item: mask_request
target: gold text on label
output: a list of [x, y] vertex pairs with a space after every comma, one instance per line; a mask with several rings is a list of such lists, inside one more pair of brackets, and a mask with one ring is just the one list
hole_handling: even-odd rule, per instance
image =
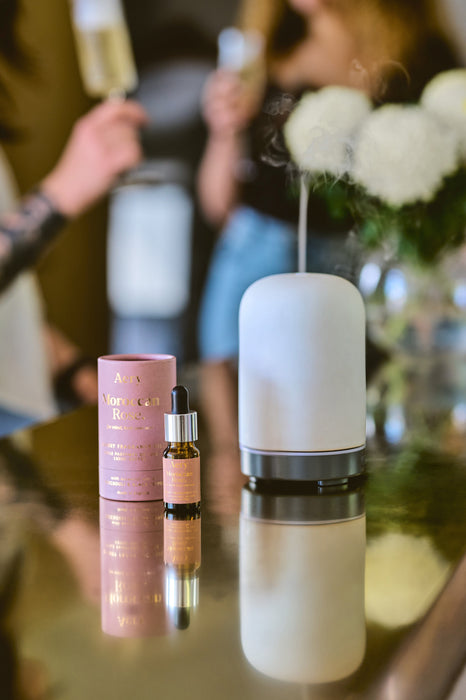
[[136, 376], [131, 375], [129, 376], [124, 375], [122, 376], [118, 371], [115, 376], [114, 383], [138, 383], [142, 382], [140, 377], [136, 375]]

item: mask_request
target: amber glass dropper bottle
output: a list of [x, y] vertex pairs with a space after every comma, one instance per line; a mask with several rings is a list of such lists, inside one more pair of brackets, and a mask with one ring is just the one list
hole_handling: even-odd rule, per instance
[[189, 395], [186, 387], [179, 385], [172, 390], [172, 412], [165, 415], [165, 439], [169, 443], [163, 454], [163, 497], [165, 510], [180, 516], [200, 512], [200, 454], [194, 443], [198, 438], [197, 413], [189, 410]]

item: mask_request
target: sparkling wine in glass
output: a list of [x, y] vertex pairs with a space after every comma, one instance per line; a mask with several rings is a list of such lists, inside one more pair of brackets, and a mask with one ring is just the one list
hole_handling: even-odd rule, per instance
[[261, 86], [264, 80], [264, 36], [255, 30], [241, 30], [235, 27], [227, 27], [220, 32], [217, 40], [218, 48], [218, 66], [236, 72], [243, 82], [253, 87]]
[[104, 99], [117, 96], [125, 96], [136, 88], [138, 80], [132, 48], [121, 0], [72, 0], [72, 19], [74, 32], [76, 39], [79, 67], [86, 92], [92, 97]]

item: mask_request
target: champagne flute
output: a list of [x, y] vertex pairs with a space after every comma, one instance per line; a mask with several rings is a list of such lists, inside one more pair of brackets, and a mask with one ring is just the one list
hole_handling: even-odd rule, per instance
[[[82, 81], [86, 92], [90, 97], [105, 100], [123, 100], [138, 87], [138, 76], [129, 33], [121, 0], [70, 0], [71, 4], [72, 25], [76, 43], [78, 63]], [[141, 166], [119, 176], [115, 189], [140, 172]]]
[[80, 71], [86, 92], [91, 97], [104, 99], [113, 98], [123, 98], [137, 87], [138, 78], [128, 29], [121, 0], [72, 0], [72, 21], [76, 42]]
[[236, 72], [244, 83], [253, 88], [260, 87], [265, 79], [264, 50], [264, 36], [255, 30], [241, 30], [235, 27], [227, 27], [220, 32], [217, 40], [218, 48], [218, 66]]

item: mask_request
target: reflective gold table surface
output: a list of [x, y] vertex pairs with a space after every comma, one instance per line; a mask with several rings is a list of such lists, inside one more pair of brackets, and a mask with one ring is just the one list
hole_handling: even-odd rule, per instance
[[278, 700], [319, 698], [410, 700], [465, 699], [464, 666], [466, 651], [466, 573], [465, 546], [466, 466], [466, 401], [449, 391], [448, 408], [440, 395], [419, 390], [415, 374], [391, 367], [368, 393], [368, 428], [367, 477], [345, 487], [320, 492], [314, 488], [243, 483], [236, 454], [212, 456], [201, 440], [203, 501], [200, 520], [164, 520], [161, 503], [126, 503], [98, 500], [97, 409], [87, 408], [0, 442], [0, 526], [1, 698], [62, 698], [66, 700], [148, 700], [156, 697]]

